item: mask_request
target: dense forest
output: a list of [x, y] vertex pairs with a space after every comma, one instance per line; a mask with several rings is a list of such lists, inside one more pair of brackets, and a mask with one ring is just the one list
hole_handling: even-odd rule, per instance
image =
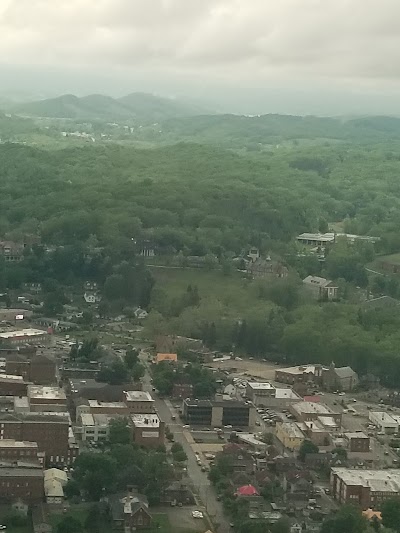
[[[230, 138], [221, 131], [219, 146], [211, 144], [214, 128], [197, 128], [209, 135], [208, 143], [180, 142], [174, 144], [154, 143], [145, 149], [126, 142], [84, 143], [78, 146], [68, 141], [64, 149], [36, 147], [34, 139], [41, 124], [26, 120], [3, 116], [0, 126], [10, 134], [24, 131], [32, 143], [4, 142], [0, 145], [0, 237], [20, 242], [28, 235], [38, 237], [41, 244], [26, 252], [25, 261], [17, 266], [0, 264], [0, 285], [14, 290], [27, 281], [45, 282], [47, 312], [58, 313], [71, 286], [88, 278], [97, 281], [103, 294], [102, 313], [139, 305], [150, 311], [145, 334], [168, 332], [202, 338], [210, 348], [272, 358], [289, 363], [318, 361], [324, 363], [351, 364], [363, 374], [374, 373], [386, 384], [395, 386], [400, 378], [398, 331], [400, 320], [396, 311], [365, 309], [363, 303], [368, 297], [383, 295], [400, 298], [400, 285], [395, 276], [383, 276], [369, 268], [380, 255], [400, 252], [400, 156], [396, 118], [357, 119], [343, 125], [339, 120], [291, 117], [231, 118], [215, 116], [173, 120], [188, 125], [188, 138], [200, 123], [244, 123], [235, 134], [242, 144], [238, 150], [224, 148]], [[331, 229], [381, 238], [375, 244], [364, 242], [353, 244], [343, 241], [327, 249], [324, 262], [300, 250], [295, 238], [303, 231], [327, 231]], [[252, 280], [237, 268], [251, 246], [256, 246], [264, 257], [271, 255], [288, 267], [289, 277], [283, 280]], [[336, 302], [312, 302], [303, 291], [301, 280], [309, 274], [324, 276], [337, 282], [341, 294]], [[156, 257], [149, 262], [138, 256], [143, 243], [155, 249]], [[262, 136], [264, 144], [257, 151], [246, 145], [250, 136]], [[202, 269], [190, 270], [187, 258], [203, 258]], [[278, 145], [267, 144], [276, 131], [284, 142]], [[268, 127], [270, 133], [257, 128], [256, 123]]]

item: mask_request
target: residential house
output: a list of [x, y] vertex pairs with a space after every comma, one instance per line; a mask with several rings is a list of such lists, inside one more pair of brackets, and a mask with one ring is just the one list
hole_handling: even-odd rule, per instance
[[334, 300], [338, 298], [338, 293], [339, 287], [330, 280], [321, 277], [315, 276], [308, 276], [303, 280], [303, 284], [310, 293], [314, 298], [321, 301], [328, 300]]
[[133, 313], [134, 313], [135, 318], [139, 320], [143, 320], [143, 319], [147, 318], [148, 314], [149, 313], [145, 310], [139, 307], [135, 309]]
[[96, 292], [92, 292], [86, 291], [84, 294], [84, 299], [86, 303], [91, 304], [95, 304], [100, 302], [101, 300], [101, 296], [100, 294]]
[[24, 251], [25, 245], [11, 241], [0, 241], [0, 255], [3, 256], [6, 262], [19, 262], [23, 260], [24, 256]]
[[156, 358], [156, 363], [164, 362], [177, 363], [178, 361], [178, 357], [176, 353], [157, 353]]
[[110, 504], [113, 521], [114, 529], [118, 530], [122, 530], [126, 533], [127, 532], [150, 528], [152, 523], [152, 517], [150, 513], [147, 498], [135, 491], [132, 491], [122, 498], [118, 496], [111, 498]]
[[295, 422], [286, 422], [282, 423], [278, 423], [276, 426], [276, 436], [285, 448], [295, 451], [299, 450], [301, 446], [305, 439], [305, 435], [304, 434]]
[[195, 499], [191, 491], [186, 484], [181, 481], [174, 481], [163, 491], [162, 498], [162, 502], [169, 504], [173, 502], [184, 505], [191, 505], [195, 504]]
[[288, 276], [288, 270], [286, 266], [279, 262], [275, 261], [269, 257], [266, 259], [258, 258], [254, 261], [250, 261], [247, 265], [247, 272], [253, 279], [268, 278], [284, 278]]

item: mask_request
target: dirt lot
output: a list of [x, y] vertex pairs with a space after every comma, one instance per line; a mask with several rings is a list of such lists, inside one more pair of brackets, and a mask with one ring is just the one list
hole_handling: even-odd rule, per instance
[[234, 360], [230, 360], [219, 362], [211, 363], [210, 366], [214, 368], [218, 368], [222, 370], [232, 370], [232, 373], [242, 374], [246, 373], [251, 376], [258, 378], [269, 380], [274, 380], [275, 370], [279, 368], [279, 366], [272, 363], [260, 361], [251, 361], [246, 359], [241, 361]]

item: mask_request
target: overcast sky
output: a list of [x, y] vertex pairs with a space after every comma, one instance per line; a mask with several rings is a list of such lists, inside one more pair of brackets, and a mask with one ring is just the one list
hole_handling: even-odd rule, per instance
[[116, 94], [138, 90], [160, 93], [191, 94], [195, 97], [219, 95], [229, 87], [233, 94], [244, 94], [243, 89], [256, 89], [257, 94], [280, 94], [289, 99], [294, 95], [299, 101], [314, 100], [316, 95], [328, 101], [338, 94], [347, 99], [345, 112], [351, 111], [350, 101], [375, 102], [384, 94], [388, 102], [397, 102], [397, 92], [400, 87], [400, 0], [0, 0], [0, 62], [1, 84], [7, 88], [48, 93], [54, 92], [107, 92]]

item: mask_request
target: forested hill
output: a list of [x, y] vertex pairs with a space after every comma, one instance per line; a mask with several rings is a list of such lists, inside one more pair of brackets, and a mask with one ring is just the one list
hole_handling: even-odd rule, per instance
[[80, 97], [69, 94], [54, 98], [20, 104], [9, 107], [13, 112], [29, 116], [53, 118], [66, 118], [80, 120], [129, 121], [133, 120], [144, 124], [167, 119], [173, 117], [183, 117], [206, 112], [197, 106], [173, 99], [164, 98], [144, 93], [132, 93], [132, 94], [119, 98], [96, 94]]
[[[400, 140], [400, 119], [392, 117], [372, 117], [347, 120], [338, 118], [307, 116], [303, 117], [297, 116], [268, 114], [259, 116], [217, 115], [208, 115], [189, 117], [173, 118], [162, 122], [162, 134], [164, 138], [169, 136], [171, 140], [184, 139], [199, 142], [212, 142], [222, 146], [239, 147], [245, 146], [250, 149], [256, 150], [267, 143], [275, 144], [288, 140], [331, 140], [366, 143], [371, 142], [380, 142], [390, 140]], [[150, 140], [157, 137], [159, 130], [157, 127], [156, 135], [152, 135], [151, 129], [146, 130]]]
[[299, 232], [318, 229], [321, 220], [342, 220], [347, 217], [349, 231], [380, 236], [396, 251], [400, 246], [398, 228], [400, 216], [400, 161], [395, 152], [358, 148], [348, 149], [342, 146], [322, 147], [316, 156], [314, 148], [300, 148], [259, 154], [252, 158], [229, 151], [200, 145], [183, 143], [172, 146], [141, 150], [115, 144], [95, 145], [48, 151], [17, 144], [0, 144], [0, 234], [39, 231], [46, 243], [77, 243], [95, 235], [101, 244], [130, 242], [132, 238], [150, 238], [157, 243], [191, 255], [219, 254], [223, 252], [237, 254], [250, 245], [256, 245], [267, 252], [275, 247], [282, 250]]

